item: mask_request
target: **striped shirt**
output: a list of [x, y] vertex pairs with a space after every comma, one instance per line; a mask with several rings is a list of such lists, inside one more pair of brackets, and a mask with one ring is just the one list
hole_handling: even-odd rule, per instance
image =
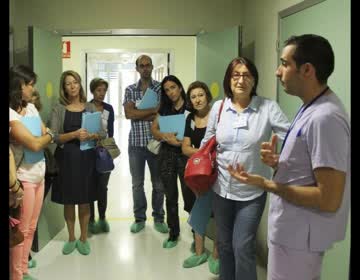
[[[148, 141], [152, 139], [153, 137], [150, 130], [152, 121], [145, 120], [131, 119], [131, 127], [129, 135], [129, 146], [137, 146], [144, 147], [147, 145]], [[129, 102], [133, 102], [137, 106], [143, 97], [144, 93], [141, 89], [140, 84], [140, 79], [138, 82], [129, 86], [125, 90], [125, 96], [123, 104], [124, 105]], [[161, 86], [159, 82], [151, 79], [151, 83], [149, 87], [151, 89], [158, 93], [158, 100], [160, 101], [161, 90]]]

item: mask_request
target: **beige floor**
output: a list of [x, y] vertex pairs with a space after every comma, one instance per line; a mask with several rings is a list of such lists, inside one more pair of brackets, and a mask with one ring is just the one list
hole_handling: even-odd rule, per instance
[[[131, 178], [129, 171], [127, 149], [127, 143], [130, 121], [122, 120], [115, 125], [115, 136], [122, 152], [120, 156], [116, 161], [116, 167], [110, 178], [108, 196], [108, 206], [107, 215], [111, 228], [110, 233], [95, 235], [89, 238], [92, 252], [89, 256], [84, 256], [75, 251], [71, 254], [66, 256], [61, 253], [62, 246], [67, 237], [67, 233], [65, 228], [39, 252], [33, 255], [37, 262], [37, 267], [30, 270], [30, 274], [40, 280], [61, 280], [66, 279], [73, 280], [77, 279], [86, 280], [116, 280], [120, 279], [133, 280], [156, 280], [169, 279], [174, 280], [195, 279], [203, 280], [219, 279], [208, 271], [207, 263], [192, 269], [182, 269], [182, 261], [191, 254], [189, 250], [192, 239], [192, 234], [186, 221], [188, 216], [182, 209], [184, 201], [180, 200], [181, 239], [177, 246], [171, 249], [162, 249], [162, 243], [167, 235], [159, 233], [154, 230], [151, 215], [151, 187], [148, 170], [146, 167], [145, 183], [146, 195], [148, 199], [148, 205], [147, 214], [148, 218], [145, 229], [137, 234], [132, 234], [129, 229], [133, 219], [132, 207]], [[266, 276], [264, 270], [258, 266], [258, 280], [265, 280]], [[205, 244], [208, 249], [212, 250], [212, 242], [208, 239]], [[75, 232], [80, 233], [78, 224]]]

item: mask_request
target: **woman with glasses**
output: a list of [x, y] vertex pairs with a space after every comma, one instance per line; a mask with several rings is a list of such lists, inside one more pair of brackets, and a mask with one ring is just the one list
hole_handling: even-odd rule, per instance
[[[235, 166], [242, 163], [251, 173], [261, 174], [269, 179], [271, 175], [271, 169], [262, 163], [259, 154], [259, 148], [262, 142], [269, 140], [273, 132], [283, 139], [289, 126], [288, 120], [275, 101], [258, 96], [256, 92], [258, 81], [258, 72], [254, 64], [248, 59], [244, 57], [237, 57], [230, 62], [225, 73], [223, 84], [225, 96], [224, 101], [216, 101], [211, 110], [205, 135], [202, 144], [206, 143], [212, 136], [216, 134], [217, 146], [217, 155], [218, 177], [212, 188], [214, 192], [213, 199], [213, 208], [215, 219], [220, 265], [220, 280], [257, 280], [256, 267], [256, 253], [255, 248], [256, 234], [264, 208], [266, 200], [266, 193], [261, 189], [241, 183], [230, 175], [227, 169], [229, 165]], [[222, 102], [224, 102], [219, 122], [218, 121], [219, 109]]]
[[11, 280], [34, 279], [28, 272], [28, 256], [30, 252], [37, 223], [43, 203], [44, 186], [45, 164], [42, 151], [53, 139], [53, 134], [43, 123], [37, 109], [31, 102], [31, 98], [34, 91], [37, 79], [37, 75], [28, 66], [22, 65], [16, 65], [10, 68], [9, 75], [9, 113], [10, 145], [13, 152], [17, 181], [9, 188], [17, 198], [21, 198], [21, 184], [23, 187], [23, 198], [18, 219], [20, 222], [18, 226], [24, 237], [24, 241], [10, 249], [10, 268]]

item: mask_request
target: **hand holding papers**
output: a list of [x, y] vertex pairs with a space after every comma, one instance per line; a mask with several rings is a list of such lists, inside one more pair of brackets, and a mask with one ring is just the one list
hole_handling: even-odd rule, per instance
[[140, 102], [137, 106], [137, 109], [146, 109], [155, 108], [158, 104], [158, 94], [154, 91], [149, 88], [147, 88], [143, 97]]
[[176, 136], [177, 140], [182, 140], [184, 136], [185, 124], [185, 114], [176, 114], [178, 115], [160, 116], [159, 118], [159, 122], [160, 132], [165, 133], [177, 133]]
[[[41, 120], [39, 116], [25, 116], [21, 118], [21, 121], [24, 125], [31, 133], [32, 135], [36, 136], [40, 136], [42, 135], [41, 126]], [[32, 164], [40, 161], [44, 159], [44, 154], [43, 150], [36, 152], [34, 152], [26, 148], [24, 148], [24, 162], [30, 164]]]
[[[82, 115], [82, 124], [81, 128], [82, 128], [86, 129], [88, 133], [97, 133], [100, 131], [101, 127], [101, 112], [96, 112], [92, 113], [88, 112], [84, 112]], [[90, 149], [95, 147], [95, 140], [86, 140], [88, 141], [84, 141], [80, 142], [80, 150], [85, 150]]]

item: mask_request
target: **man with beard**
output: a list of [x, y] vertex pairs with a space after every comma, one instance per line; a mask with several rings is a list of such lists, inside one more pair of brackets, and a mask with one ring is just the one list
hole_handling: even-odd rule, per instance
[[146, 55], [140, 55], [136, 61], [136, 70], [140, 75], [140, 81], [127, 87], [125, 91], [125, 96], [123, 104], [126, 118], [131, 120], [131, 129], [129, 135], [128, 149], [130, 170], [132, 178], [133, 208], [135, 220], [130, 229], [132, 233], [136, 233], [140, 231], [145, 227], [147, 202], [144, 190], [144, 184], [145, 162], [147, 162], [150, 171], [152, 184], [152, 206], [153, 210], [152, 214], [154, 219], [154, 226], [156, 230], [162, 233], [168, 233], [168, 228], [164, 222], [164, 212], [163, 208], [164, 196], [157, 163], [157, 156], [147, 150], [146, 146], [152, 138], [150, 130], [151, 124], [156, 116], [158, 110], [158, 106], [154, 108], [144, 109], [138, 109], [137, 106], [140, 102], [148, 88], [154, 91], [158, 94], [158, 100], [160, 100], [160, 83], [151, 78], [153, 67], [151, 58]]

